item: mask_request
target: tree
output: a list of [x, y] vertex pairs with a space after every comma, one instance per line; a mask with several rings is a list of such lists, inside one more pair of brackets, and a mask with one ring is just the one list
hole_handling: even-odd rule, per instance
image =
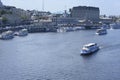
[[6, 25], [8, 21], [9, 20], [5, 17], [2, 17], [2, 21], [3, 25]]

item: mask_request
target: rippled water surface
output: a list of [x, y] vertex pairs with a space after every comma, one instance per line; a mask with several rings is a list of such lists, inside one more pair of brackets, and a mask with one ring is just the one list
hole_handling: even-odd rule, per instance
[[[108, 30], [108, 34], [106, 35], [101, 36], [95, 35], [95, 31], [93, 30], [87, 30], [83, 31], [76, 32], [60, 33], [44, 33], [30, 34], [26, 37], [15, 37], [14, 39], [5, 41], [1, 40], [0, 41], [0, 80], [120, 80], [120, 39], [119, 34], [120, 36], [120, 30]], [[96, 42], [100, 46], [100, 50], [98, 52], [93, 54], [89, 56], [80, 56], [80, 50], [84, 44], [88, 43], [91, 42]]]

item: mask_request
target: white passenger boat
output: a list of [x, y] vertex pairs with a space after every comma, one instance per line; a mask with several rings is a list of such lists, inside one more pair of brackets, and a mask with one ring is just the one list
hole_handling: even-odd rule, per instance
[[7, 32], [3, 32], [0, 37], [1, 39], [5, 40], [14, 38], [14, 36], [13, 31], [5, 31]]
[[23, 29], [18, 32], [18, 36], [27, 36], [28, 34], [28, 30], [27, 29]]
[[105, 29], [98, 29], [96, 32], [97, 35], [102, 35], [107, 34], [107, 30]]
[[97, 44], [95, 43], [91, 43], [84, 45], [81, 51], [81, 55], [85, 55], [93, 53], [99, 50], [99, 48]]

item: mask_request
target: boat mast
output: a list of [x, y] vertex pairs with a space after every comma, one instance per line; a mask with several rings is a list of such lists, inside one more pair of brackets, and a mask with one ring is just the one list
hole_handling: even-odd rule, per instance
[[44, 11], [44, 0], [42, 0], [42, 11]]

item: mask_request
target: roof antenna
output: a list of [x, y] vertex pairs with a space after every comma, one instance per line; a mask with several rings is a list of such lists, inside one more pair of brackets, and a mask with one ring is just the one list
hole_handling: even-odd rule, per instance
[[44, 0], [42, 0], [42, 11], [44, 11]]

